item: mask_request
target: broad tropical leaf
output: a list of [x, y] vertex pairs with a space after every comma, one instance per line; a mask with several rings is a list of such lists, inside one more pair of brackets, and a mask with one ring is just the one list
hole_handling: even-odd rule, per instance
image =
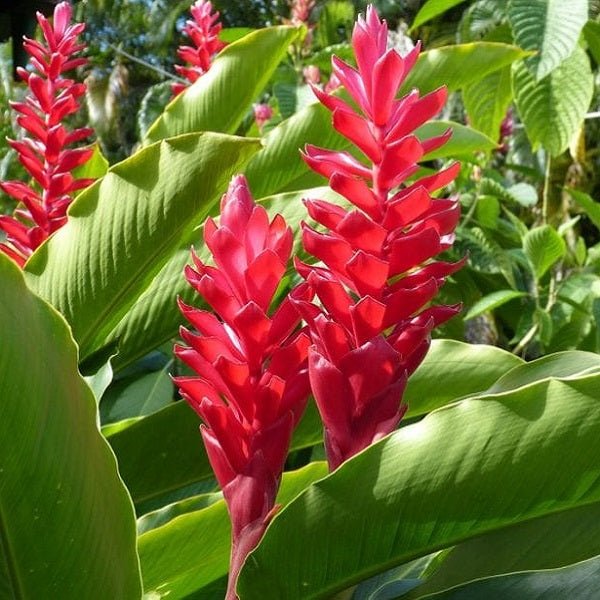
[[[243, 600], [269, 596], [308, 599], [325, 598], [379, 572], [462, 541], [551, 514], [600, 503], [600, 465], [596, 459], [600, 446], [600, 374], [569, 381], [547, 380], [508, 393], [476, 397], [435, 411], [418, 423], [407, 426], [347, 462], [327, 478], [311, 486], [276, 516], [259, 547], [251, 554], [240, 576], [238, 590]], [[306, 553], [306, 540], [310, 540], [310, 553]]]
[[526, 59], [525, 63], [535, 79], [539, 81], [549, 74], [571, 55], [576, 46], [582, 30], [588, 18], [588, 0], [571, 0], [567, 2], [560, 0], [510, 0], [508, 4], [508, 16], [516, 43], [524, 49], [535, 51], [535, 55]]
[[141, 589], [136, 548], [134, 515], [130, 499], [118, 473], [115, 458], [98, 430], [95, 400], [91, 391], [77, 370], [77, 349], [64, 318], [29, 290], [19, 269], [5, 255], [0, 255], [0, 329], [2, 336], [0, 347], [0, 515], [0, 598], [20, 600], [45, 598], [78, 599], [96, 597], [100, 589], [106, 598], [139, 598]]
[[210, 133], [181, 136], [161, 142], [144, 149], [125, 161], [112, 167], [105, 177], [81, 194], [70, 208], [69, 222], [36, 252], [26, 265], [27, 279], [32, 288], [57, 308], [67, 319], [80, 348], [81, 358], [85, 359], [104, 345], [108, 335], [184, 240], [209, 211], [227, 185], [232, 174], [240, 170], [258, 147], [258, 141]]
[[423, 24], [444, 13], [448, 10], [462, 3], [465, 0], [428, 0], [420, 9], [416, 16], [410, 29], [412, 31], [414, 30]]
[[588, 57], [583, 49], [577, 46], [570, 56], [547, 76], [538, 82], [522, 61], [513, 65], [513, 86], [516, 104], [521, 118], [525, 126], [526, 133], [535, 149], [541, 145], [555, 157], [567, 148], [571, 139], [579, 129], [591, 101], [593, 90], [593, 78]]
[[501, 306], [514, 299], [528, 295], [524, 292], [513, 290], [499, 290], [486, 295], [476, 302], [465, 315], [463, 319], [468, 320]]
[[[230, 525], [224, 501], [219, 501], [204, 509], [184, 514], [162, 526], [151, 530], [139, 537], [139, 550], [145, 592], [149, 594], [154, 592], [174, 599], [188, 597], [193, 594], [199, 598], [213, 598], [205, 591], [207, 587], [227, 574], [230, 548]], [[325, 463], [317, 462], [297, 471], [284, 474], [281, 488], [277, 498], [277, 504], [284, 505], [289, 502], [311, 483], [323, 477], [327, 473]], [[274, 598], [272, 594], [263, 598]]]
[[402, 91], [406, 92], [415, 87], [425, 94], [445, 84], [451, 92], [460, 89], [480, 79], [488, 74], [498, 70], [525, 56], [526, 52], [516, 46], [501, 43], [485, 42], [473, 42], [464, 44], [441, 47], [424, 52], [420, 55], [415, 66], [402, 86]]
[[205, 131], [214, 131], [226, 133], [234, 133], [248, 110], [266, 84], [299, 32], [297, 28], [286, 26], [278, 26], [254, 31], [228, 46], [220, 52], [208, 72], [201, 77], [189, 88], [170, 103], [162, 114], [150, 128], [146, 136], [145, 143], [149, 144], [166, 138], [186, 133]]

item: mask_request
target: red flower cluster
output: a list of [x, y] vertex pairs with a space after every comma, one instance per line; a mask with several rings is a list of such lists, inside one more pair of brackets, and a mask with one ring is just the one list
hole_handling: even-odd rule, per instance
[[234, 600], [237, 575], [248, 553], [257, 545], [271, 517], [293, 429], [303, 412], [309, 392], [307, 353], [310, 340], [304, 331], [298, 331], [299, 316], [290, 299], [290, 294], [298, 301], [309, 301], [311, 297], [309, 287], [302, 283], [280, 302], [278, 308], [269, 314], [273, 298], [285, 272], [292, 248], [292, 233], [279, 214], [270, 224], [265, 208], [255, 205], [243, 176], [236, 176], [222, 200], [219, 225], [209, 218], [204, 227], [204, 240], [214, 258], [216, 267], [207, 266], [194, 255], [195, 268], [186, 267], [185, 277], [218, 315], [180, 303], [181, 312], [199, 333], [182, 328], [181, 336], [188, 346], [175, 346], [175, 354], [197, 373], [200, 377], [177, 377], [175, 381], [184, 397], [203, 419], [202, 434], [209, 458], [227, 503], [232, 523], [232, 549], [228, 597]]
[[365, 19], [359, 17], [352, 40], [358, 66], [357, 70], [333, 56], [333, 72], [360, 109], [357, 113], [344, 100], [313, 87], [320, 101], [333, 113], [333, 127], [359, 148], [369, 161], [368, 167], [350, 154], [307, 146], [304, 159], [311, 168], [329, 179], [330, 186], [357, 208], [349, 210], [322, 200], [306, 200], [309, 215], [326, 229], [320, 232], [303, 223], [303, 247], [326, 266], [316, 267], [297, 262], [297, 268], [319, 297], [320, 306], [301, 300], [297, 304], [310, 328], [313, 343], [308, 354], [311, 386], [324, 424], [327, 455], [331, 469], [395, 429], [407, 407], [400, 402], [408, 376], [416, 369], [429, 348], [431, 330], [458, 312], [458, 306], [428, 306], [447, 276], [462, 267], [462, 262], [452, 264], [430, 260], [452, 244], [460, 210], [457, 199], [433, 199], [431, 193], [449, 184], [458, 173], [459, 164], [406, 185], [406, 180], [416, 173], [418, 160], [447, 141], [451, 132], [426, 140], [418, 140], [413, 131], [438, 113], [446, 99], [445, 87], [420, 98], [416, 90], [397, 100], [398, 89], [418, 57], [419, 46], [403, 59], [394, 49], [387, 50], [387, 26], [370, 6]]
[[64, 73], [87, 63], [86, 59], [74, 57], [86, 46], [77, 42], [77, 37], [85, 28], [84, 24], [71, 24], [72, 10], [69, 2], [62, 2], [55, 7], [52, 26], [40, 12], [37, 16], [45, 44], [25, 37], [24, 47], [31, 57], [32, 70], [18, 69], [19, 76], [28, 84], [30, 91], [24, 102], [10, 104], [18, 112], [17, 123], [30, 135], [20, 140], [9, 140], [10, 145], [17, 151], [19, 160], [38, 185], [40, 190], [19, 181], [0, 182], [0, 188], [24, 205], [15, 211], [15, 216], [0, 216], [0, 227], [6, 234], [6, 243], [0, 244], [0, 249], [21, 266], [38, 246], [53, 232], [62, 226], [67, 220], [66, 212], [74, 192], [88, 186], [93, 179], [74, 179], [71, 171], [88, 160], [94, 151], [89, 148], [66, 149], [71, 145], [84, 140], [94, 132], [89, 128], [81, 128], [70, 131], [61, 122], [79, 109], [78, 98], [85, 93], [85, 85], [64, 77]]
[[[190, 10], [194, 20], [187, 20], [184, 31], [195, 46], [180, 46], [177, 52], [180, 59], [186, 62], [191, 66], [175, 65], [176, 71], [192, 83], [209, 70], [215, 54], [227, 45], [217, 38], [223, 26], [218, 21], [220, 13], [214, 10], [211, 2], [207, 0], [198, 0], [192, 5]], [[177, 95], [187, 88], [189, 84], [175, 83], [172, 86], [173, 95]]]

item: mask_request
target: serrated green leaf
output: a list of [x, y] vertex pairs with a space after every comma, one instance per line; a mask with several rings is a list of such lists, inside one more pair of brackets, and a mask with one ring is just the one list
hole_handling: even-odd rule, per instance
[[525, 236], [523, 240], [523, 249], [533, 268], [536, 278], [540, 279], [548, 270], [552, 266], [566, 254], [566, 246], [563, 239], [554, 228], [548, 225], [544, 225], [530, 230]]
[[146, 145], [170, 137], [186, 133], [205, 131], [214, 131], [226, 133], [234, 133], [253, 102], [264, 87], [287, 51], [288, 47], [298, 35], [299, 29], [287, 26], [279, 26], [257, 30], [234, 42], [221, 51], [212, 64], [210, 69], [191, 86], [173, 100], [149, 130], [144, 141]]
[[422, 94], [432, 91], [443, 85], [447, 87], [450, 92], [462, 88], [501, 68], [509, 65], [515, 61], [526, 56], [526, 52], [516, 46], [501, 43], [483, 42], [472, 42], [472, 43], [448, 46], [433, 49], [422, 53], [401, 88], [402, 93], [406, 93], [415, 87], [420, 90]]
[[[275, 517], [258, 548], [250, 555], [241, 572], [237, 588], [241, 599], [251, 600], [272, 596], [289, 600], [326, 598], [390, 567], [479, 536], [551, 515], [600, 504], [600, 468], [595, 453], [600, 450], [600, 374], [569, 381], [546, 380], [502, 395], [476, 397], [435, 411], [414, 425], [407, 426], [351, 459], [329, 476], [312, 485]], [[310, 539], [310, 553], [305, 550]]]
[[514, 299], [526, 296], [526, 293], [514, 290], [499, 290], [486, 295], [483, 297], [472, 306], [464, 317], [464, 320], [468, 320], [487, 312], [494, 310], [494, 309], [507, 303]]
[[572, 137], [581, 125], [592, 98], [593, 90], [593, 78], [588, 57], [583, 49], [577, 46], [570, 56], [541, 81], [537, 81], [523, 62], [515, 63], [512, 71], [515, 100], [521, 118], [524, 124], [527, 135], [535, 149], [541, 145], [545, 149], [553, 156], [559, 155], [567, 148]]
[[465, 87], [463, 91], [463, 98], [470, 125], [495, 140], [499, 138], [501, 123], [505, 117], [513, 95], [512, 90], [510, 68], [506, 67], [493, 72]]
[[79, 344], [82, 360], [104, 346], [106, 338], [192, 230], [200, 223], [226, 188], [231, 176], [240, 170], [259, 146], [259, 141], [211, 133], [180, 136], [145, 148], [127, 160], [112, 167], [105, 177], [78, 196], [70, 208], [68, 223], [36, 251], [26, 266], [26, 277], [31, 287], [57, 308], [67, 319]]
[[520, 182], [509, 187], [506, 191], [509, 196], [522, 206], [527, 207], [534, 206], [538, 201], [538, 194], [536, 188], [529, 184], [522, 182]]
[[477, 222], [483, 227], [490, 229], [496, 229], [498, 220], [500, 213], [500, 204], [497, 198], [493, 196], [481, 196], [477, 199], [476, 214]]
[[562, 0], [510, 0], [508, 4], [508, 16], [513, 32], [516, 43], [524, 49], [536, 51], [536, 55], [530, 57], [525, 60], [527, 67], [538, 82], [555, 69], [566, 59], [570, 56], [577, 44], [581, 32], [588, 18], [588, 0], [571, 0], [567, 3]]
[[77, 348], [64, 319], [53, 309], [29, 290], [19, 269], [6, 256], [0, 255], [0, 329], [3, 338], [0, 347], [0, 514], [0, 597], [10, 600], [49, 598], [72, 600], [97, 597], [99, 589], [106, 598], [140, 598], [141, 591], [132, 505], [126, 490], [119, 476], [114, 456], [98, 430], [96, 405], [92, 392], [77, 370]]
[[584, 209], [586, 215], [599, 231], [600, 229], [600, 203], [597, 202], [587, 194], [583, 192], [570, 188], [567, 189], [568, 193], [579, 206]]
[[450, 9], [464, 2], [464, 0], [428, 0], [420, 9], [413, 22], [409, 31], [412, 31], [419, 27], [423, 24], [446, 12]]

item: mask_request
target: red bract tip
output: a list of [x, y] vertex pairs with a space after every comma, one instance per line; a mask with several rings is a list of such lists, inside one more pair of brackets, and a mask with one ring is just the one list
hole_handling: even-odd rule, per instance
[[248, 553], [257, 545], [270, 519], [293, 429], [302, 415], [309, 391], [307, 356], [310, 341], [305, 331], [298, 329], [300, 318], [291, 300], [306, 302], [311, 298], [309, 286], [302, 284], [290, 292], [275, 308], [272, 304], [292, 251], [292, 233], [279, 215], [270, 222], [265, 208], [254, 203], [244, 176], [240, 175], [233, 178], [221, 204], [221, 216], [218, 223], [209, 218], [205, 223], [204, 240], [214, 259], [215, 266], [208, 266], [194, 254], [194, 267], [188, 266], [185, 273], [187, 280], [212, 308], [215, 314], [180, 303], [181, 312], [195, 330], [181, 329], [181, 335], [187, 346], [175, 346], [175, 354], [195, 372], [196, 376], [174, 378], [182, 395], [203, 419], [202, 433], [208, 456], [227, 503], [232, 523], [232, 553], [227, 599], [234, 599], [237, 575]]
[[15, 210], [14, 218], [0, 220], [0, 227], [6, 234], [6, 243], [0, 245], [0, 249], [22, 266], [35, 249], [51, 234], [66, 222], [66, 211], [76, 191], [90, 184], [91, 180], [75, 180], [70, 171], [88, 161], [93, 150], [68, 148], [71, 144], [81, 141], [93, 133], [88, 127], [70, 131], [60, 122], [80, 108], [77, 99], [86, 91], [84, 86], [63, 75], [68, 71], [87, 62], [84, 58], [72, 58], [84, 47], [77, 43], [77, 37], [84, 28], [83, 24], [70, 24], [73, 10], [68, 2], [61, 2], [55, 7], [52, 25], [40, 12], [37, 17], [44, 39], [43, 43], [25, 37], [24, 48], [31, 57], [32, 72], [20, 68], [19, 74], [29, 86], [30, 91], [24, 102], [11, 103], [13, 110], [18, 113], [17, 122], [30, 135], [21, 140], [8, 142], [17, 151], [19, 160], [37, 184], [36, 190], [18, 181], [0, 182], [2, 190], [25, 206]]
[[183, 30], [194, 46], [180, 46], [177, 52], [180, 59], [186, 62], [188, 66], [175, 65], [176, 71], [190, 83], [176, 83], [172, 85], [173, 95], [177, 95], [183, 91], [192, 83], [208, 71], [216, 54], [226, 46], [225, 42], [220, 41], [218, 37], [223, 26], [218, 21], [220, 13], [214, 10], [210, 0], [198, 0], [189, 8], [194, 20], [187, 20]]
[[320, 200], [305, 201], [310, 215], [324, 228], [318, 231], [303, 223], [302, 236], [305, 249], [324, 264], [323, 268], [299, 264], [298, 268], [320, 300], [319, 306], [300, 299], [296, 304], [308, 324], [313, 342], [309, 354], [310, 382], [324, 423], [328, 461], [332, 469], [396, 428], [407, 407], [401, 402], [406, 379], [423, 359], [429, 346], [431, 330], [456, 313], [457, 307], [428, 307], [446, 278], [462, 265], [437, 262], [433, 258], [451, 245], [460, 210], [456, 199], [433, 199], [431, 192], [449, 184], [458, 175], [458, 164], [412, 183], [406, 181], [416, 173], [420, 158], [447, 142], [450, 132], [424, 141], [414, 135], [415, 129], [436, 115], [442, 108], [446, 95], [444, 87], [420, 98], [417, 90], [397, 99], [399, 89], [418, 58], [419, 45], [403, 58], [396, 50], [387, 48], [387, 24], [381, 20], [371, 5], [354, 27], [352, 43], [358, 69], [333, 56], [333, 73], [360, 109], [356, 110], [336, 96], [314, 87], [318, 100], [332, 112], [333, 127], [361, 151], [365, 160], [357, 160], [353, 154], [307, 146], [302, 156], [310, 168], [328, 178], [331, 187], [357, 208], [351, 211]]

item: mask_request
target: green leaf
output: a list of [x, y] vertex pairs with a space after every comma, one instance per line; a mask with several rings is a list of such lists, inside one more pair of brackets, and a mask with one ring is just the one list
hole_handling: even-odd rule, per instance
[[58, 598], [75, 600], [97, 597], [99, 589], [106, 598], [139, 598], [141, 593], [132, 504], [118, 474], [115, 458], [97, 428], [96, 404], [92, 392], [77, 371], [77, 349], [64, 319], [28, 289], [21, 272], [4, 254], [0, 258], [0, 329], [2, 336], [0, 347], [0, 474], [0, 597], [10, 599]]
[[593, 600], [598, 595], [598, 582], [600, 578], [600, 557], [595, 557], [586, 561], [560, 568], [548, 570], [502, 575], [471, 582], [437, 594], [421, 597], [439, 600], [479, 600], [484, 597], [488, 600], [504, 600], [508, 598], [514, 598], [544, 600], [555, 600], [559, 598], [572, 598]]
[[405, 93], [416, 87], [423, 94], [434, 90], [443, 85], [447, 86], [449, 91], [460, 89], [480, 79], [489, 74], [502, 68], [527, 55], [525, 51], [515, 46], [501, 43], [483, 42], [472, 43], [448, 46], [437, 48], [421, 53], [414, 67], [402, 86], [402, 92]]
[[476, 152], [486, 152], [492, 150], [497, 147], [496, 142], [485, 135], [469, 127], [450, 121], [435, 120], [427, 123], [422, 126], [416, 131], [417, 137], [424, 139], [440, 135], [444, 133], [447, 129], [452, 129], [452, 135], [449, 141], [441, 147], [431, 152], [422, 158], [423, 161], [439, 158], [458, 157], [472, 155]]
[[[202, 595], [202, 590], [215, 581], [227, 574], [229, 563], [230, 541], [230, 525], [225, 503], [219, 501], [202, 510], [184, 514], [162, 526], [145, 533], [139, 537], [139, 550], [145, 591], [149, 594], [154, 593], [172, 598], [182, 598], [193, 594], [197, 597], [215, 597], [206, 594]], [[284, 474], [281, 488], [276, 503], [284, 505], [288, 503], [310, 484], [324, 476], [327, 471], [324, 463], [313, 463], [297, 471]], [[277, 596], [267, 594], [264, 598], [272, 598]]]
[[536, 51], [535, 55], [525, 60], [527, 67], [536, 80], [539, 81], [549, 74], [571, 55], [577, 44], [581, 32], [588, 18], [588, 0], [571, 0], [567, 3], [562, 0], [510, 0], [508, 4], [508, 16], [513, 32], [516, 43], [524, 49]]
[[599, 231], [600, 229], [600, 203], [597, 202], [587, 194], [583, 192], [570, 188], [567, 189], [569, 194], [578, 205], [584, 210], [586, 215]]
[[214, 131], [226, 133], [234, 133], [253, 102], [263, 89], [299, 32], [297, 28], [286, 26], [277, 26], [258, 30], [229, 45], [219, 53], [208, 71], [184, 92], [174, 99], [148, 131], [144, 143], [148, 144], [170, 137], [182, 134], [202, 131]]
[[[182, 136], [161, 142], [144, 149], [125, 161], [112, 167], [104, 178], [82, 193], [70, 207], [68, 223], [47, 242], [41, 246], [27, 263], [26, 274], [28, 282], [33, 289], [57, 308], [67, 319], [79, 344], [82, 360], [103, 347], [109, 334], [187, 236], [203, 219], [225, 189], [232, 174], [240, 170], [259, 145], [257, 141], [210, 133]], [[175, 295], [171, 304], [175, 309]]]
[[355, 10], [352, 2], [348, 0], [328, 0], [328, 2], [324, 3], [320, 12], [315, 33], [317, 44], [321, 47], [327, 47], [340, 42], [350, 37], [355, 17]]
[[277, 99], [279, 109], [283, 118], [288, 118], [296, 112], [318, 101], [309, 85], [304, 84], [298, 85], [294, 83], [283, 82], [279, 82], [273, 85], [273, 93]]
[[468, 320], [492, 310], [507, 303], [514, 299], [526, 296], [527, 294], [521, 291], [509, 290], [499, 290], [486, 295], [475, 303], [464, 316], [464, 320]]
[[526, 234], [523, 240], [523, 249], [527, 257], [533, 268], [534, 274], [538, 280], [559, 260], [564, 257], [566, 250], [566, 246], [563, 239], [554, 228], [548, 225], [543, 225], [532, 229]]
[[538, 194], [536, 188], [529, 184], [522, 182], [520, 182], [509, 187], [506, 191], [507, 195], [511, 197], [516, 202], [522, 206], [527, 207], [531, 207], [537, 204], [538, 200]]
[[490, 386], [500, 377], [512, 369], [525, 363], [520, 358], [508, 352], [492, 346], [467, 344], [453, 340], [433, 340], [430, 350], [423, 362], [409, 379], [404, 397], [409, 406], [407, 417], [421, 416], [449, 403], [471, 394], [482, 392]]
[[597, 64], [600, 64], [600, 23], [596, 21], [588, 20], [583, 29], [585, 40], [588, 44], [588, 48]]
[[463, 98], [470, 124], [473, 128], [482, 132], [494, 140], [498, 139], [500, 135], [500, 127], [513, 97], [510, 67], [503, 67], [475, 81], [464, 88], [463, 93]]
[[563, 511], [600, 503], [600, 465], [595, 457], [600, 450], [600, 374], [571, 381], [545, 381], [501, 395], [472, 398], [434, 412], [416, 424], [407, 426], [351, 459], [330, 476], [314, 484], [276, 515], [258, 548], [248, 558], [239, 578], [238, 591], [242, 600], [276, 597], [291, 599], [326, 598], [362, 580], [397, 565], [478, 536]]
[[527, 134], [534, 148], [541, 146], [554, 156], [561, 154], [568, 146], [571, 139], [579, 129], [591, 101], [593, 92], [593, 78], [588, 57], [583, 49], [577, 46], [570, 56], [541, 81], [537, 81], [523, 62], [513, 64], [513, 85], [516, 104]]
[[420, 9], [417, 14], [409, 31], [412, 31], [419, 27], [423, 24], [444, 13], [450, 9], [462, 3], [465, 0], [428, 0]]
[[93, 144], [93, 154], [87, 162], [73, 170], [72, 174], [77, 179], [91, 178], [96, 179], [103, 177], [108, 170], [109, 164], [106, 158], [104, 157], [98, 144]]

